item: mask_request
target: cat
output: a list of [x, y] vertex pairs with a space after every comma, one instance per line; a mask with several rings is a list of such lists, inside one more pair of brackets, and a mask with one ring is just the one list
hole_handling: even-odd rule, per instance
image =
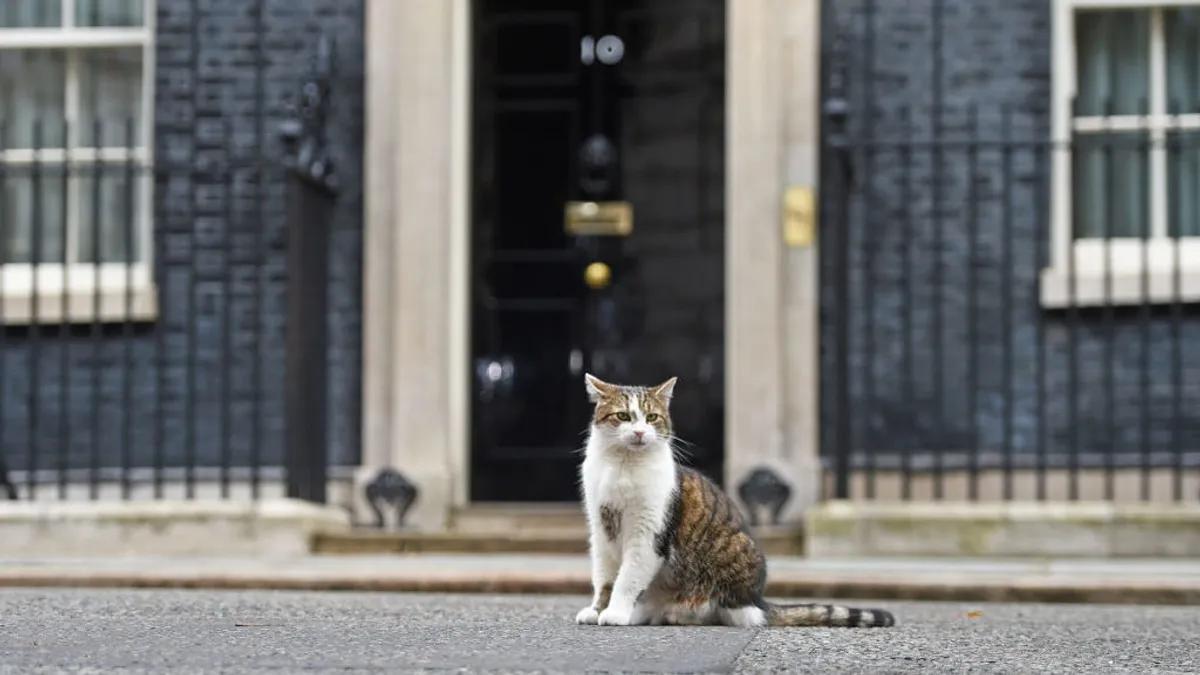
[[894, 616], [887, 611], [858, 609], [822, 604], [776, 605], [764, 600], [766, 561], [733, 502], [709, 479], [677, 462], [674, 453], [670, 404], [677, 377], [650, 388], [611, 384], [585, 373], [586, 391], [595, 406], [581, 469], [582, 490], [588, 525], [594, 595], [591, 603], [577, 613], [576, 623], [608, 625], [715, 624], [743, 627], [768, 626], [823, 626], [878, 627], [894, 625]]

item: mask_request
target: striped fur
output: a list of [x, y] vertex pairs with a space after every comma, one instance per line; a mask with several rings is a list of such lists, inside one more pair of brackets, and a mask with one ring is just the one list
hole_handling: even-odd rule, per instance
[[678, 465], [673, 457], [669, 405], [676, 379], [648, 388], [613, 385], [587, 375], [587, 390], [596, 405], [581, 473], [585, 507], [589, 521], [594, 593], [593, 602], [578, 613], [576, 622], [609, 625], [662, 624], [722, 624], [734, 626], [827, 626], [870, 627], [894, 625], [894, 617], [889, 612], [827, 605], [775, 605], [765, 600], [766, 562], [738, 507], [711, 481], [697, 471]]
[[832, 605], [810, 604], [786, 605], [775, 605], [764, 602], [768, 626], [816, 626], [839, 627], [889, 627], [895, 624], [894, 616], [889, 611], [878, 609], [861, 609]]

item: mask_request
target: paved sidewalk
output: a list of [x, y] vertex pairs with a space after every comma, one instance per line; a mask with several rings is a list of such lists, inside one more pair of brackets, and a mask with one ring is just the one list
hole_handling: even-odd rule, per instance
[[[0, 587], [41, 586], [90, 587], [404, 591], [514, 593], [587, 593], [591, 582], [586, 557], [575, 555], [486, 555], [418, 554], [381, 556], [311, 556], [288, 558], [154, 558], [36, 559], [0, 558]], [[784, 597], [826, 597], [960, 601], [1075, 602], [1200, 605], [1200, 560], [1003, 560], [981, 559], [812, 559], [779, 557], [769, 560], [769, 594]]]
[[1200, 669], [1200, 613], [1191, 607], [870, 601], [896, 614], [897, 626], [881, 629], [807, 628], [744, 629], [721, 627], [610, 627], [574, 625], [573, 618], [588, 596], [389, 593], [44, 589], [0, 589], [0, 675], [42, 673], [330, 673], [616, 672], [757, 673], [1197, 673]]

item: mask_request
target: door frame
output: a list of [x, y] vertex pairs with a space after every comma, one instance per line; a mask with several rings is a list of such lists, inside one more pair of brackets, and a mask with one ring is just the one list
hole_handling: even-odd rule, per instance
[[[380, 467], [393, 466], [411, 478], [422, 492], [409, 517], [419, 528], [448, 528], [454, 510], [468, 505], [470, 456], [469, 411], [470, 314], [469, 275], [471, 0], [366, 0], [366, 108], [364, 238], [363, 458], [356, 484], [362, 486]], [[725, 335], [725, 482], [732, 489], [754, 467], [768, 465], [792, 485], [793, 497], [785, 517], [793, 519], [817, 498], [821, 474], [818, 452], [818, 328], [817, 245], [788, 248], [782, 239], [781, 200], [788, 185], [817, 186], [820, 0], [726, 0]]]

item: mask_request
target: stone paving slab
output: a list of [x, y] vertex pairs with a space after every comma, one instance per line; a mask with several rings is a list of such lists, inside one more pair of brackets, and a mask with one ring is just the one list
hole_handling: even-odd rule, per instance
[[[380, 556], [314, 556], [262, 558], [133, 557], [121, 558], [0, 558], [0, 587], [101, 587], [466, 592], [479, 593], [588, 593], [591, 585], [587, 557], [576, 555], [481, 555], [423, 554]], [[1111, 560], [889, 559], [810, 559], [782, 556], [769, 561], [769, 594], [790, 597], [886, 598], [892, 599], [1081, 602], [1200, 605], [1200, 560]]]

